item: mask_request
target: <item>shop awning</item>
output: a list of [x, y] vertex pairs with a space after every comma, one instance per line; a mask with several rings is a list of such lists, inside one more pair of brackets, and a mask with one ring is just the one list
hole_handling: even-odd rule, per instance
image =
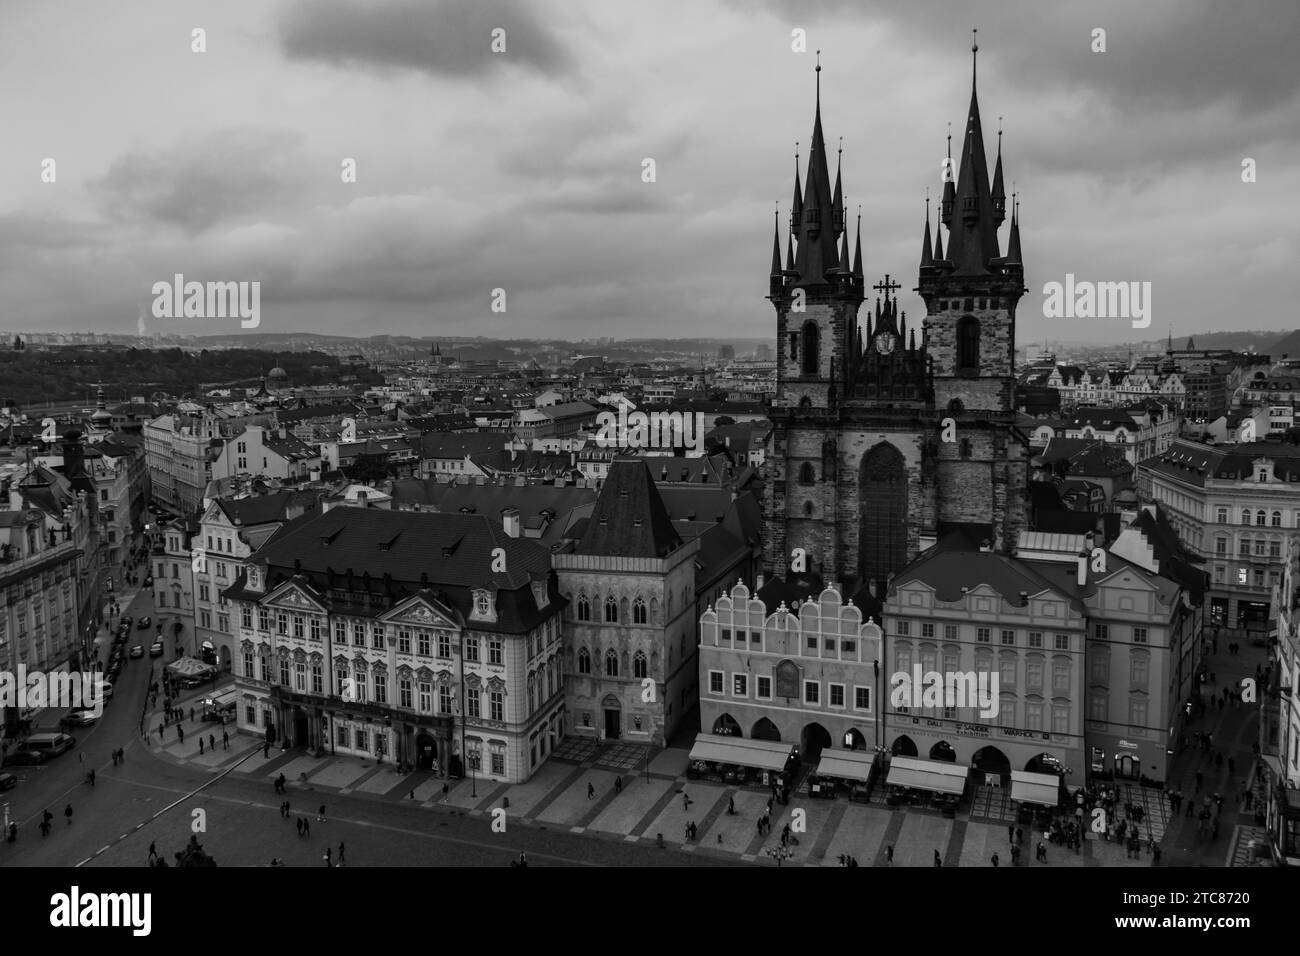
[[834, 751], [826, 750], [822, 752], [816, 772], [819, 776], [826, 776], [839, 779], [854, 780], [865, 782], [869, 779], [870, 771], [874, 761], [874, 753], [862, 751]]
[[793, 744], [788, 743], [730, 737], [700, 733], [689, 755], [690, 760], [700, 760], [766, 770], [783, 771], [793, 751]]
[[968, 771], [967, 767], [945, 762], [895, 756], [892, 759], [886, 783], [891, 785], [928, 790], [934, 792], [952, 794], [961, 794], [964, 790]]
[[1011, 771], [1012, 783], [1011, 794], [1012, 800], [1055, 808], [1060, 801], [1060, 778], [1055, 775], [1040, 774], [1021, 771]]

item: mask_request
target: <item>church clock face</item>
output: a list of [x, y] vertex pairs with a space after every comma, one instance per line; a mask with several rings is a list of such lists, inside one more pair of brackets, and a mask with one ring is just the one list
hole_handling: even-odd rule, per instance
[[882, 355], [890, 355], [895, 348], [896, 340], [895, 336], [889, 332], [883, 332], [874, 337], [876, 351]]

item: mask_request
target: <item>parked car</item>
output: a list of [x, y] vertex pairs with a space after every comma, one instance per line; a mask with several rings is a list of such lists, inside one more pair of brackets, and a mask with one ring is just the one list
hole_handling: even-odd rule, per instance
[[150, 657], [155, 657], [162, 656], [164, 652], [163, 642], [159, 641], [155, 641], [150, 647], [149, 652]]
[[39, 765], [45, 761], [45, 754], [41, 752], [24, 748], [15, 750], [4, 757], [3, 766], [18, 766]]
[[132, 658], [139, 658], [144, 656], [144, 647], [140, 644], [135, 644], [130, 649], [129, 656]]
[[103, 680], [98, 683], [97, 688], [99, 696], [106, 700], [112, 699], [114, 692], [114, 687], [111, 681]]
[[89, 726], [95, 723], [99, 719], [100, 715], [93, 710], [83, 708], [70, 711], [61, 721], [61, 726], [66, 727]]
[[120, 619], [120, 627], [127, 629], [129, 629], [134, 620], [132, 616], [126, 615]]
[[18, 782], [18, 778], [12, 774], [8, 773], [0, 773], [0, 791], [5, 791], [11, 789], [16, 786]]
[[111, 664], [105, 675], [110, 680], [116, 680], [121, 672], [123, 661], [120, 659]]
[[76, 743], [75, 737], [62, 733], [42, 733], [28, 736], [25, 748], [38, 751], [47, 757], [57, 756], [73, 748]]
[[137, 622], [136, 627], [139, 630], [147, 630], [151, 624], [151, 619], [147, 616], [143, 617]]

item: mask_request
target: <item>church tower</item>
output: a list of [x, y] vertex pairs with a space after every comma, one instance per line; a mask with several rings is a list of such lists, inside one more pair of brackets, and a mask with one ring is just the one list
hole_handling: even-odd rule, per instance
[[820, 107], [820, 66], [818, 62], [815, 116], [805, 184], [801, 192], [797, 159], [790, 225], [792, 255], [785, 270], [779, 268], [779, 229], [774, 244], [769, 298], [776, 309], [778, 330], [778, 395], [796, 407], [819, 409], [832, 407], [837, 384], [844, 381], [846, 357], [852, 344], [848, 336], [863, 298], [862, 275], [855, 275], [849, 259], [841, 177], [838, 160], [834, 187], [830, 182]]
[[[859, 225], [850, 259], [840, 169], [832, 187], [824, 141], [818, 84], [812, 143], [802, 189], [797, 167], [785, 264], [782, 268], [779, 223], [772, 242], [768, 297], [776, 310], [779, 346], [777, 393], [772, 404], [773, 442], [765, 510], [765, 567], [772, 578], [801, 574], [790, 559], [800, 552], [806, 559], [807, 578], [852, 590], [874, 584], [881, 595], [893, 575], [925, 549], [952, 538], [968, 546], [1011, 547], [1026, 523], [1026, 439], [1014, 429], [1014, 309], [1024, 290], [1017, 216], [1013, 213], [1006, 256], [999, 251], [998, 228], [1006, 219], [1001, 155], [990, 183], [974, 89], [958, 173], [945, 183], [937, 235], [932, 235], [927, 201], [918, 290], [927, 308], [923, 320], [909, 323], [894, 293], [901, 288], [889, 275], [870, 287], [878, 293], [874, 310], [858, 317], [866, 292]], [[946, 249], [941, 226], [949, 229]]]
[[[856, 317], [863, 298], [860, 231], [855, 262], [850, 261], [839, 156], [834, 184], [830, 180], [820, 106], [820, 65], [817, 61], [814, 123], [806, 177], [801, 190], [797, 158], [785, 269], [780, 266], [779, 219], [774, 237], [768, 296], [776, 311], [778, 348], [775, 438], [778, 460], [767, 498], [767, 563], [779, 574], [791, 547], [799, 547], [810, 553], [810, 566], [822, 567], [824, 555], [836, 553], [836, 457], [834, 449], [834, 423], [839, 399], [861, 343]], [[786, 491], [797, 483], [803, 492], [792, 498]]]
[[1018, 211], [1013, 207], [1006, 254], [1001, 254], [997, 230], [1007, 218], [1000, 128], [994, 174], [990, 184], [976, 86], [977, 43], [972, 45], [972, 93], [959, 161], [948, 162], [939, 221], [949, 230], [946, 251], [937, 239], [933, 252], [928, 248], [928, 215], [916, 290], [925, 301], [924, 338], [932, 364], [934, 403], [938, 415], [952, 426], [937, 448], [938, 522], [948, 524], [989, 526], [992, 548], [1011, 547], [1025, 524], [1026, 472], [1024, 439], [1015, 429], [1015, 319], [1017, 303], [1026, 290], [1020, 244]]

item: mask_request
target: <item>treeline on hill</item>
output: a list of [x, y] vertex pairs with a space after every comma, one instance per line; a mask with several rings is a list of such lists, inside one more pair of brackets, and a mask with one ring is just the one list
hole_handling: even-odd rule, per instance
[[21, 406], [43, 402], [86, 399], [99, 384], [116, 400], [127, 394], [144, 394], [146, 398], [159, 391], [175, 396], [198, 396], [215, 387], [254, 384], [278, 365], [288, 373], [287, 386], [338, 383], [342, 375], [354, 375], [361, 384], [381, 384], [383, 376], [366, 366], [341, 363], [338, 358], [318, 352], [279, 352], [239, 349], [186, 352], [176, 348], [157, 350], [131, 348], [113, 349], [58, 347], [45, 350], [0, 350], [0, 400], [9, 399]]

